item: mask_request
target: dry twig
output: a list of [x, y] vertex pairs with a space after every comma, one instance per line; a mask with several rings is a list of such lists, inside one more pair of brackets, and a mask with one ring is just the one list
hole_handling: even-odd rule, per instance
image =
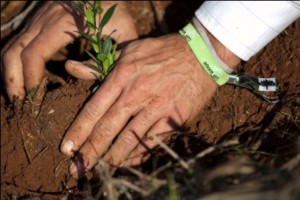
[[152, 137], [154, 141], [158, 144], [168, 153], [175, 159], [179, 161], [179, 163], [183, 168], [187, 170], [188, 169], [190, 168], [188, 163], [185, 161], [174, 151], [163, 142], [160, 140], [154, 135]]
[[127, 181], [123, 179], [114, 179], [113, 182], [115, 185], [119, 185], [124, 186], [137, 192], [143, 195], [144, 196], [150, 195], [149, 194], [150, 191], [147, 191]]
[[281, 167], [282, 170], [286, 170], [290, 171], [300, 164], [300, 153], [298, 154], [291, 159]]
[[234, 139], [232, 140], [226, 141], [218, 145], [211, 146], [197, 154], [196, 156], [189, 160], [188, 161], [188, 162], [186, 163], [191, 164], [195, 163], [197, 159], [201, 158], [211, 153], [217, 149], [224, 148], [224, 147], [233, 146], [239, 144], [239, 143], [238, 139]]
[[19, 127], [20, 133], [21, 131], [21, 136], [24, 150], [26, 158], [28, 162], [28, 164], [30, 164], [32, 159], [30, 158], [32, 157], [29, 153], [27, 149], [27, 146], [25, 141], [23, 129], [22, 131], [21, 127]]

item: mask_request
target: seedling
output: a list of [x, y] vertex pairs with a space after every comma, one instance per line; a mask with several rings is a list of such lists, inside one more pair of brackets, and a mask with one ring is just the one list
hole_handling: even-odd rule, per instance
[[80, 35], [86, 39], [92, 45], [93, 53], [86, 50], [85, 51], [89, 56], [96, 64], [85, 63], [85, 65], [99, 73], [92, 72], [99, 81], [102, 82], [113, 68], [116, 63], [116, 55], [117, 43], [113, 43], [111, 36], [111, 34], [116, 30], [112, 31], [107, 37], [103, 38], [103, 30], [105, 26], [111, 18], [117, 5], [115, 4], [109, 8], [101, 18], [97, 25], [97, 17], [100, 16], [104, 12], [101, 6], [101, 1], [93, 1], [93, 4], [89, 1], [80, 1], [78, 6], [75, 2], [74, 4], [79, 12], [84, 16], [86, 24], [88, 28], [88, 32], [87, 33], [83, 31], [79, 31]]

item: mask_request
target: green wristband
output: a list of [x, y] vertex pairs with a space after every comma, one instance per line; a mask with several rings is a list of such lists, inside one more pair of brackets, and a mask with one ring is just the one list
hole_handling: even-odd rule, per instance
[[209, 76], [220, 86], [225, 84], [229, 79], [229, 74], [224, 71], [223, 69], [215, 59], [208, 48], [198, 32], [191, 23], [189, 23], [181, 30], [179, 32], [187, 42], [197, 59], [200, 63]]

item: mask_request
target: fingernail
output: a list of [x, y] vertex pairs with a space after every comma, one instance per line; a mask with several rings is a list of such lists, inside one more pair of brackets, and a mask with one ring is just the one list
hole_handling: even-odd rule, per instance
[[61, 151], [65, 154], [67, 155], [71, 155], [73, 154], [73, 150], [74, 144], [72, 141], [68, 140], [66, 141], [64, 141], [62, 145]]

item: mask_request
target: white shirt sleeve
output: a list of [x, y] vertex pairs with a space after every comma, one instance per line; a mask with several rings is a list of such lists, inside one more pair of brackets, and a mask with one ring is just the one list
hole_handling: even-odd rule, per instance
[[299, 18], [300, 14], [300, 1], [291, 2], [293, 1], [205, 1], [195, 13], [196, 16], [206, 29], [224, 45], [241, 59], [246, 61], [264, 47], [289, 25]]

